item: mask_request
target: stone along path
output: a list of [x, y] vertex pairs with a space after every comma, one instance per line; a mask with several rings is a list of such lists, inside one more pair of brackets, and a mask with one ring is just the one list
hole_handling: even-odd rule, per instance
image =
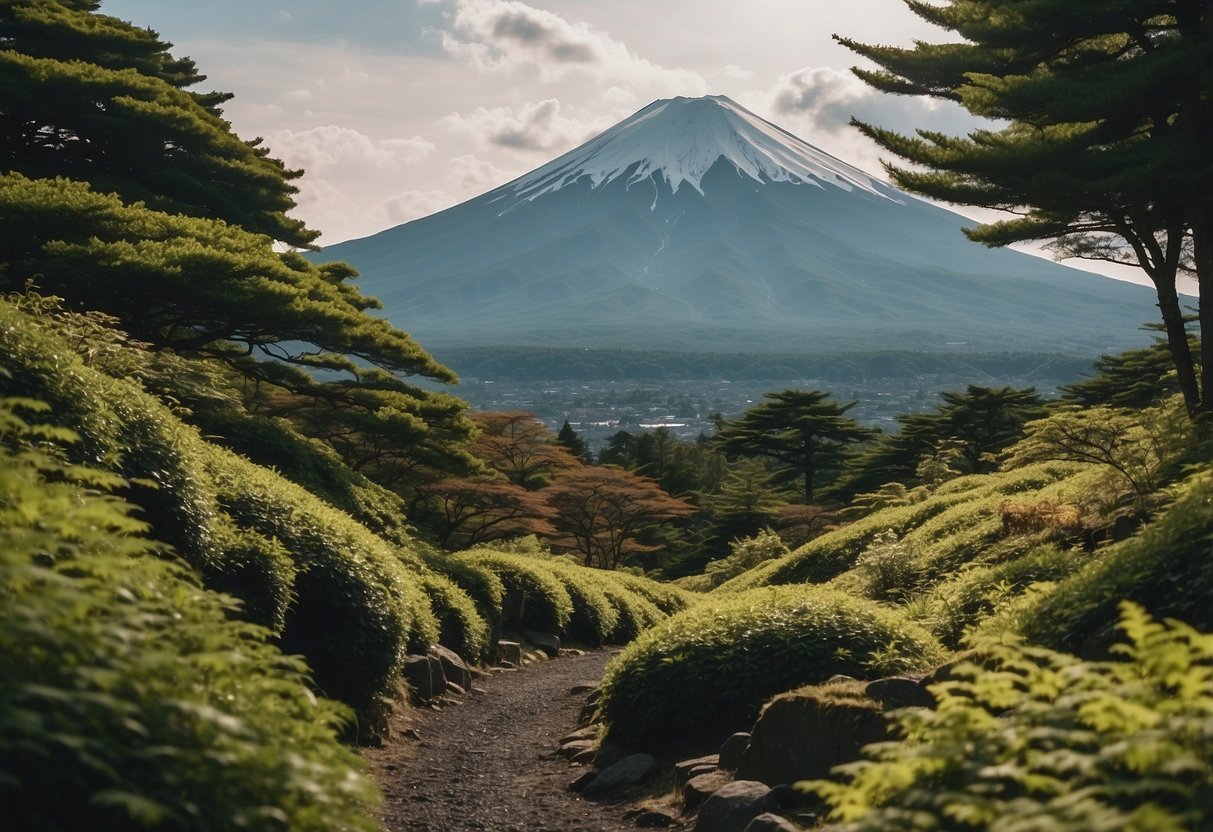
[[390, 832], [483, 830], [487, 832], [615, 832], [636, 827], [621, 817], [628, 806], [595, 803], [581, 798], [566, 787], [583, 769], [572, 768], [566, 759], [553, 757], [559, 739], [574, 730], [585, 695], [570, 693], [575, 684], [598, 681], [609, 655], [597, 651], [583, 656], [565, 656], [512, 671], [494, 673], [482, 682], [486, 693], [468, 693], [460, 706], [449, 705], [439, 712], [421, 707], [400, 718], [392, 739], [382, 747], [365, 750], [371, 773], [384, 791], [383, 825]]

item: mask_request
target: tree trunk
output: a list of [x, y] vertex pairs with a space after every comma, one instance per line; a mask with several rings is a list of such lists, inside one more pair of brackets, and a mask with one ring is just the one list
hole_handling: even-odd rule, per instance
[[[1176, 271], [1171, 268], [1166, 276], [1157, 272], [1152, 275], [1157, 292], [1158, 302], [1166, 332], [1168, 346], [1177, 374], [1177, 378], [1189, 417], [1197, 419], [1202, 405], [1200, 392], [1185, 324], [1176, 289]], [[1204, 322], [1202, 317], [1201, 328], [1203, 333]]]

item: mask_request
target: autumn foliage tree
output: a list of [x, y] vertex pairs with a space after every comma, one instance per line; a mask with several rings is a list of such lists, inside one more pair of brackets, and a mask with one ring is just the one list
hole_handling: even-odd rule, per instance
[[555, 513], [539, 492], [529, 491], [501, 478], [479, 477], [475, 478], [446, 478], [420, 487], [412, 517], [414, 522], [422, 523], [431, 531], [436, 543], [448, 550], [464, 549], [482, 543], [532, 535], [551, 538], [559, 534], [551, 522]]
[[696, 510], [689, 502], [669, 496], [653, 479], [615, 468], [580, 466], [559, 472], [552, 484], [541, 492], [556, 513], [552, 521], [559, 534], [553, 541], [556, 547], [579, 553], [586, 565], [609, 569], [617, 568], [635, 555], [659, 548], [640, 541], [640, 535], [648, 528], [694, 514]]
[[475, 414], [473, 418], [480, 431], [470, 448], [474, 455], [513, 484], [531, 490], [547, 485], [558, 471], [580, 464], [578, 459], [563, 445], [557, 441], [557, 435], [532, 413], [521, 411], [494, 411]]

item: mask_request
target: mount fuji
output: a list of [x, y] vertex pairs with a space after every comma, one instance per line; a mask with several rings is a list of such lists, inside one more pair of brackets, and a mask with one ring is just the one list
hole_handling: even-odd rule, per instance
[[1027, 351], [1093, 355], [1144, 343], [1139, 327], [1156, 316], [1152, 291], [1009, 250], [992, 250], [966, 240], [960, 227], [973, 224], [951, 212], [913, 197], [767, 122], [723, 96], [658, 100], [582, 145], [510, 183], [446, 210], [367, 237], [325, 248], [322, 257], [348, 261], [361, 272], [361, 289], [384, 302], [383, 314], [430, 349], [509, 346], [712, 352], [965, 351]]

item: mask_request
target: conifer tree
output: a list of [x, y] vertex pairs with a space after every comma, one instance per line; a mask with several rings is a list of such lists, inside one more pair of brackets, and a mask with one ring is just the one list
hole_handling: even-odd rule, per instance
[[862, 132], [913, 165], [887, 168], [898, 186], [940, 200], [1012, 211], [1022, 216], [965, 232], [973, 239], [993, 246], [1026, 240], [1052, 240], [1060, 253], [1140, 266], [1154, 283], [1179, 386], [1193, 416], [1213, 412], [1213, 309], [1201, 304], [1202, 358], [1199, 384], [1176, 290], [1177, 277], [1185, 267], [1196, 271], [1202, 298], [1213, 294], [1213, 167], [1209, 139], [1213, 130], [1213, 5], [1205, 0], [1155, 0], [1007, 2], [1003, 0], [949, 0], [941, 5], [905, 0], [915, 14], [961, 39], [941, 44], [921, 42], [909, 49], [864, 44], [842, 37], [839, 42], [879, 65], [879, 70], [855, 69], [859, 78], [884, 91], [941, 98], [957, 102], [976, 115], [1006, 121], [1004, 128], [977, 130], [962, 138], [923, 130], [909, 137], [856, 120]]
[[876, 431], [864, 427], [844, 414], [856, 403], [838, 404], [825, 392], [789, 390], [764, 394], [767, 401], [750, 408], [735, 419], [725, 421], [713, 440], [713, 445], [730, 458], [745, 456], [772, 459], [780, 465], [779, 481], [802, 480], [804, 504], [812, 503], [823, 476], [839, 469], [850, 454], [852, 446], [875, 435]]

